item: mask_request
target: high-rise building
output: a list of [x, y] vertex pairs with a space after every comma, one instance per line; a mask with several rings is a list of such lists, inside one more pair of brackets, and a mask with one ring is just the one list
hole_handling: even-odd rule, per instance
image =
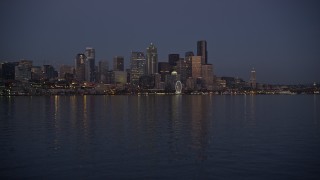
[[201, 56], [191, 56], [191, 60], [192, 66], [191, 64], [192, 71], [192, 75], [193, 79], [196, 79], [202, 76], [201, 73], [202, 73], [201, 68]]
[[15, 66], [15, 80], [23, 81], [27, 81], [31, 79], [31, 70], [33, 62], [29, 60], [23, 60], [19, 61], [19, 62], [17, 66]]
[[256, 72], [254, 68], [251, 70], [250, 81], [250, 87], [254, 89], [256, 89], [257, 86], [255, 85], [257, 85], [256, 80]]
[[140, 75], [141, 76], [145, 74], [145, 72], [146, 60], [143, 52], [132, 52], [131, 55], [131, 64], [130, 81], [131, 83], [137, 85], [139, 82]]
[[116, 71], [124, 71], [124, 57], [122, 56], [115, 56], [113, 59], [113, 70]]
[[15, 66], [19, 65], [18, 64], [18, 62], [6, 62], [2, 64], [2, 78], [5, 80], [14, 80], [15, 78]]
[[178, 54], [169, 54], [168, 57], [168, 61], [171, 66], [176, 66], [176, 62], [180, 59], [180, 55]]
[[187, 74], [187, 70], [188, 66], [187, 62], [184, 58], [180, 58], [180, 59], [181, 60], [177, 61], [177, 65], [176, 70], [177, 72], [180, 76], [180, 80], [184, 85], [186, 82], [187, 77], [188, 79]]
[[185, 57], [186, 65], [187, 66], [186, 69], [186, 78], [192, 77], [192, 56], [194, 56], [194, 53], [191, 51], [189, 51], [185, 53]]
[[85, 76], [85, 80], [90, 82], [94, 82], [95, 80], [95, 49], [90, 47], [87, 47], [85, 51], [86, 59]]
[[167, 62], [159, 62], [158, 65], [158, 72], [161, 76], [161, 81], [163, 82], [165, 81], [165, 77], [166, 75], [170, 75], [171, 65]]
[[202, 41], [198, 41], [197, 44], [197, 56], [201, 56], [201, 64], [207, 64], [208, 53], [207, 50], [207, 42], [204, 40], [200, 40]]
[[147, 75], [151, 75], [157, 73], [157, 69], [158, 59], [157, 49], [153, 44], [152, 42], [149, 47], [146, 50], [146, 62], [147, 64], [146, 69], [146, 73]]
[[85, 78], [86, 58], [85, 54], [77, 54], [75, 61], [75, 76], [76, 80], [81, 81], [79, 82], [85, 81]]
[[99, 77], [98, 81], [101, 83], [107, 83], [108, 70], [109, 68], [108, 61], [104, 60], [100, 60], [102, 61], [99, 61], [98, 70]]
[[212, 64], [203, 64], [201, 68], [202, 69], [202, 73], [201, 73], [205, 88], [209, 89], [207, 90], [212, 90], [213, 84], [213, 68]]

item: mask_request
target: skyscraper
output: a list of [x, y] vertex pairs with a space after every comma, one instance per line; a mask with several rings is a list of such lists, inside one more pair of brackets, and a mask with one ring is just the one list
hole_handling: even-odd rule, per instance
[[212, 88], [213, 82], [213, 68], [212, 64], [203, 64], [201, 67], [202, 70], [201, 74], [204, 82], [204, 86], [209, 90], [213, 89]]
[[75, 76], [78, 81], [80, 81], [80, 82], [85, 80], [85, 68], [86, 58], [85, 54], [77, 54], [75, 61]]
[[98, 66], [99, 79], [98, 79], [100, 83], [106, 83], [107, 81], [108, 70], [109, 68], [108, 61], [104, 60], [100, 60], [102, 61], [99, 61]]
[[168, 61], [171, 66], [176, 66], [176, 62], [180, 59], [180, 55], [178, 54], [169, 54], [168, 57]]
[[185, 57], [186, 65], [187, 66], [186, 69], [186, 78], [192, 77], [192, 56], [194, 56], [194, 53], [191, 51], [189, 51], [185, 53]]
[[256, 89], [256, 72], [254, 68], [251, 70], [250, 81], [250, 87], [254, 89]]
[[122, 56], [115, 56], [113, 59], [113, 70], [116, 71], [124, 71], [124, 57]]
[[131, 66], [130, 81], [132, 84], [136, 84], [136, 86], [139, 82], [140, 75], [141, 76], [145, 74], [145, 72], [146, 60], [143, 52], [132, 52], [131, 55]]
[[201, 68], [201, 56], [191, 56], [192, 66], [192, 78], [195, 79], [196, 79], [202, 76], [201, 73], [202, 73]]
[[85, 72], [86, 76], [85, 77], [86, 81], [93, 82], [95, 81], [95, 49], [90, 47], [87, 47], [85, 51], [86, 59], [86, 65]]
[[147, 64], [146, 69], [146, 73], [147, 75], [151, 75], [157, 73], [157, 69], [158, 59], [157, 49], [153, 44], [152, 42], [148, 48], [147, 47], [146, 54], [146, 62]]
[[15, 80], [23, 81], [27, 81], [31, 79], [31, 70], [33, 62], [28, 60], [22, 60], [17, 64], [19, 65], [15, 66]]
[[198, 41], [197, 44], [197, 56], [201, 56], [201, 64], [207, 64], [208, 53], [207, 50], [207, 42], [204, 40], [200, 40], [202, 41]]

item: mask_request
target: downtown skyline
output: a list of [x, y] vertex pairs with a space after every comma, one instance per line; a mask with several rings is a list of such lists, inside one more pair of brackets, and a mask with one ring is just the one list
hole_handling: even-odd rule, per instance
[[319, 3], [315, 1], [223, 1], [173, 1], [163, 1], [159, 2], [137, 1], [133, 2], [127, 1], [115, 2], [93, 1], [90, 5], [95, 10], [90, 13], [80, 13], [85, 11], [89, 1], [71, 1], [64, 3], [60, 1], [51, 2], [33, 1], [26, 2], [20, 1], [2, 1], [1, 21], [4, 26], [1, 32], [1, 52], [0, 61], [17, 61], [21, 59], [33, 60], [35, 64], [51, 64], [55, 66], [63, 64], [73, 65], [75, 55], [83, 51], [83, 47], [93, 47], [96, 51], [96, 63], [101, 60], [108, 60], [110, 65], [114, 56], [124, 56], [125, 69], [130, 66], [130, 51], [145, 51], [151, 42], [155, 44], [158, 50], [158, 62], [167, 62], [168, 54], [179, 54], [183, 56], [186, 51], [197, 51], [195, 42], [202, 39], [207, 40], [208, 56], [208, 62], [214, 66], [214, 74], [218, 76], [229, 76], [242, 78], [246, 80], [250, 79], [250, 70], [254, 67], [257, 71], [257, 81], [265, 83], [279, 83], [294, 84], [314, 82], [319, 82], [320, 73], [318, 69], [320, 65], [320, 38]]

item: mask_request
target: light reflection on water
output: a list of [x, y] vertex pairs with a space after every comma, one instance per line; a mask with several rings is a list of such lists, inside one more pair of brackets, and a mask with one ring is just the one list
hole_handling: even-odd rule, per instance
[[47, 177], [58, 178], [84, 177], [91, 178], [179, 178], [196, 179], [211, 178], [228, 179], [241, 178], [263, 179], [308, 177], [319, 177], [320, 139], [318, 96], [183, 96], [179, 95], [171, 96], [62, 96], [40, 97], [0, 97], [0, 155], [0, 177], [15, 178], [43, 178]]

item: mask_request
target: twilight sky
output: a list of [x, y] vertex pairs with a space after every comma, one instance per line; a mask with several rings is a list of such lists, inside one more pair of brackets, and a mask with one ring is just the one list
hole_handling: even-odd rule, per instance
[[218, 76], [231, 76], [238, 77], [248, 80], [252, 66], [256, 69], [258, 82], [267, 83], [303, 83], [320, 82], [320, 1], [316, 0], [178, 0], [86, 0], [27, 0], [1, 0], [0, 5], [0, 61], [17, 61], [21, 59], [28, 59], [33, 60], [35, 65], [52, 64], [57, 67], [61, 64], [74, 64], [75, 54], [84, 52], [86, 46], [96, 48], [96, 63], [102, 59], [107, 59], [112, 66], [112, 56], [123, 55], [125, 59], [125, 67], [129, 66], [130, 51], [145, 51], [151, 41], [158, 47], [159, 61], [166, 61], [169, 53], [180, 53], [180, 56], [184, 56], [184, 52], [192, 50], [196, 53], [196, 42], [203, 39], [207, 41], [208, 47], [208, 61], [214, 65], [214, 73]]

